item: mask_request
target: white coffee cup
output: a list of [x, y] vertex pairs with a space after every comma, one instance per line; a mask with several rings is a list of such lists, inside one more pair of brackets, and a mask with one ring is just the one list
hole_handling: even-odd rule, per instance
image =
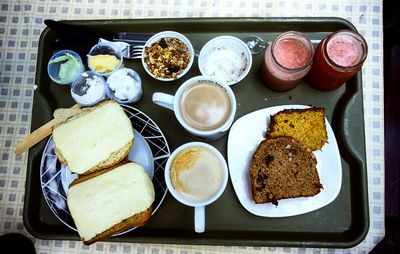
[[[226, 84], [213, 77], [203, 76], [196, 76], [184, 82], [178, 89], [174, 95], [157, 92], [153, 94], [153, 102], [159, 105], [174, 111], [175, 116], [181, 125], [191, 134], [207, 140], [213, 140], [222, 137], [230, 127], [234, 120], [236, 112], [236, 98], [231, 88]], [[209, 91], [216, 96], [217, 100], [212, 101], [208, 99], [200, 99], [201, 103], [194, 103], [195, 99], [185, 96], [196, 96], [204, 98], [211, 98]], [[204, 105], [198, 108], [194, 108], [191, 113], [185, 109], [195, 105]], [[194, 105], [183, 106], [182, 100], [186, 100]], [[208, 91], [206, 96], [202, 96], [202, 88]], [[194, 92], [195, 88], [199, 90]]]
[[[195, 208], [194, 221], [194, 226], [195, 232], [200, 233], [205, 232], [205, 206], [210, 204], [218, 199], [222, 195], [227, 185], [229, 172], [225, 159], [219, 151], [211, 145], [201, 142], [190, 142], [179, 147], [172, 153], [167, 162], [165, 169], [165, 180], [169, 191], [175, 199], [184, 204]], [[184, 163], [188, 161], [189, 159], [190, 163]]]

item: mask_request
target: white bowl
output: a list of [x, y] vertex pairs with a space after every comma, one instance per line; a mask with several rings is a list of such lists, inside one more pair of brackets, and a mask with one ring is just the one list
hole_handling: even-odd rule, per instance
[[[172, 81], [180, 78], [186, 74], [188, 72], [192, 65], [194, 60], [194, 50], [192, 45], [188, 38], [182, 34], [179, 33], [174, 31], [163, 31], [152, 36], [145, 44], [142, 53], [142, 57], [141, 61], [144, 68], [149, 75], [158, 80], [165, 81]], [[158, 41], [162, 39], [163, 38], [176, 38], [182, 41], [187, 47], [189, 51], [190, 57], [189, 62], [186, 67], [182, 72], [178, 74], [176, 78], [168, 78], [156, 77], [153, 73], [149, 71], [147, 65], [145, 61], [145, 51], [146, 47], [150, 47], [153, 43]]]
[[232, 36], [219, 36], [208, 41], [202, 48], [199, 54], [198, 64], [201, 74], [205, 76], [212, 76], [229, 85], [232, 85], [237, 83], [244, 79], [250, 71], [252, 63], [252, 57], [249, 47], [241, 40]]

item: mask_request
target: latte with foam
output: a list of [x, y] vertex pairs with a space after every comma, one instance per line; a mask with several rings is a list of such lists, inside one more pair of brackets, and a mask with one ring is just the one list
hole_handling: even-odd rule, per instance
[[186, 89], [183, 93], [180, 100], [180, 109], [182, 117], [187, 124], [193, 128], [198, 130], [207, 131], [219, 128], [228, 120], [231, 109], [231, 104], [229, 96], [223, 87], [215, 83], [208, 81], [199, 81]]
[[203, 147], [190, 147], [183, 150], [176, 155], [171, 164], [170, 173], [171, 182], [174, 188], [186, 198], [195, 201], [203, 201], [208, 199], [214, 195], [219, 189], [222, 183], [224, 171], [220, 161], [211, 151]]

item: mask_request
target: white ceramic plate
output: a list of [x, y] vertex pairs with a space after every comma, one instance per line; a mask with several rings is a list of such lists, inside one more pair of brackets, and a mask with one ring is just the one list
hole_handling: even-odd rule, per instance
[[305, 197], [279, 200], [278, 207], [271, 203], [263, 204], [255, 204], [252, 198], [249, 173], [252, 157], [258, 145], [265, 137], [266, 131], [270, 121], [270, 116], [284, 109], [297, 108], [306, 108], [309, 106], [299, 105], [282, 105], [263, 109], [247, 114], [236, 121], [232, 126], [229, 134], [228, 143], [228, 161], [231, 180], [238, 198], [243, 207], [251, 213], [259, 216], [268, 217], [284, 217], [298, 215], [313, 211], [325, 206], [332, 202], [338, 195], [341, 187], [342, 179], [342, 172], [340, 155], [335, 137], [329, 122], [325, 119], [328, 137], [328, 143], [324, 145], [320, 151], [314, 151], [317, 161], [317, 168], [323, 188], [320, 193], [312, 197]]

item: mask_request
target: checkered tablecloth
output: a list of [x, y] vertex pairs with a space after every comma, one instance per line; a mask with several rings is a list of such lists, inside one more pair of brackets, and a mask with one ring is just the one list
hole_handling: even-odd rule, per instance
[[[274, 253], [278, 252], [291, 253], [365, 253], [372, 249], [384, 236], [384, 150], [383, 59], [382, 2], [378, 0], [361, 1], [345, 0], [319, 1], [247, 0], [229, 1], [217, 0], [211, 1], [201, 0], [29, 0], [0, 0], [0, 181], [0, 235], [11, 232], [19, 232], [32, 238], [38, 253], [179, 253]], [[72, 20], [81, 19], [127, 19], [150, 18], [191, 17], [309, 17], [325, 16], [342, 17], [353, 23], [369, 44], [369, 54], [362, 71], [364, 109], [370, 216], [370, 228], [367, 237], [357, 247], [341, 250], [291, 248], [200, 246], [101, 242], [86, 247], [80, 242], [33, 239], [25, 229], [22, 220], [24, 192], [28, 153], [14, 156], [14, 147], [17, 141], [29, 134], [30, 130], [34, 80], [39, 36], [44, 27], [43, 21], [47, 18]]]

